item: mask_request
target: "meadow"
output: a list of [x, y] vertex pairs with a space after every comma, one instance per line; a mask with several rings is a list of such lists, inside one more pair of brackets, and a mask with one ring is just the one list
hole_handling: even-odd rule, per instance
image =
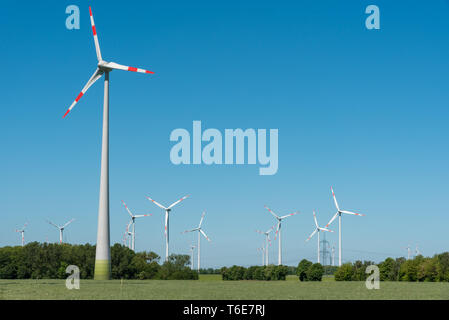
[[199, 280], [114, 280], [108, 281], [80, 280], [80, 290], [68, 290], [65, 286], [65, 280], [52, 280], [48, 279], [30, 280], [0, 280], [0, 299], [17, 300], [27, 299], [31, 300], [40, 299], [61, 300], [70, 299], [93, 300], [99, 299], [110, 300], [132, 299], [165, 300], [303, 300], [329, 299], [336, 300], [342, 299], [367, 300], [373, 299], [388, 300], [404, 300], [413, 299], [424, 300], [428, 299], [437, 300], [449, 300], [449, 282], [381, 282], [379, 290], [367, 290], [363, 281], [334, 281], [332, 277], [323, 278], [323, 282], [300, 282], [296, 276], [288, 276], [286, 281], [222, 281], [220, 275], [201, 275]]

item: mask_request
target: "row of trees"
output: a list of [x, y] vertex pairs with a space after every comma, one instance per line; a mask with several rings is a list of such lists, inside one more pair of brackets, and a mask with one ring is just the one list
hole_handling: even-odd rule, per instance
[[252, 266], [247, 268], [240, 266], [235, 265], [229, 268], [225, 267], [220, 269], [223, 280], [263, 280], [267, 281], [274, 280], [285, 280], [288, 273], [288, 267], [283, 265], [279, 266], [272, 265], [264, 266]]
[[[82, 245], [56, 244], [32, 242], [24, 246], [7, 247], [0, 248], [0, 279], [27, 279], [58, 278], [62, 279], [67, 277], [66, 271], [67, 265], [76, 265], [80, 270], [80, 278], [85, 279], [92, 279], [94, 274], [95, 256], [95, 246], [88, 244]], [[165, 280], [178, 279], [198, 279], [198, 273], [189, 269], [190, 261], [189, 255], [171, 255], [167, 261], [161, 264], [159, 262], [160, 258], [155, 252], [142, 252], [136, 253], [128, 248], [116, 243], [111, 249], [111, 278], [116, 279], [161, 279]]]
[[[449, 251], [444, 253], [435, 255], [432, 257], [425, 257], [419, 255], [412, 259], [407, 260], [403, 257], [395, 259], [389, 258], [378, 264], [381, 281], [410, 281], [445, 282], [449, 281]], [[365, 273], [367, 267], [374, 263], [370, 261], [357, 261], [354, 263], [347, 263], [338, 268], [334, 275], [336, 281], [364, 281], [369, 275]]]

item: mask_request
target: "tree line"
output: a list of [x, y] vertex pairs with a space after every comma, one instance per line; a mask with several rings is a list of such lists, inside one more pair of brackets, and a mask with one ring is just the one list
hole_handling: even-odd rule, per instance
[[[434, 255], [433, 257], [425, 257], [418, 255], [412, 259], [398, 258], [388, 258], [378, 264], [380, 280], [385, 281], [438, 282], [449, 282], [449, 252], [443, 253]], [[365, 281], [369, 274], [365, 274], [366, 268], [370, 265], [375, 263], [371, 261], [357, 261], [353, 263], [346, 263], [336, 269], [334, 276], [336, 281]]]
[[221, 274], [223, 280], [263, 280], [267, 281], [278, 280], [285, 280], [288, 273], [288, 267], [283, 265], [277, 266], [273, 265], [263, 266], [253, 266], [246, 268], [242, 266], [237, 266], [235, 265], [231, 267], [224, 267], [220, 269]]
[[[32, 242], [24, 246], [8, 246], [0, 248], [0, 279], [62, 279], [67, 278], [66, 268], [70, 265], [75, 265], [80, 269], [80, 279], [92, 279], [94, 274], [96, 246], [90, 244], [80, 245], [44, 243]], [[111, 248], [111, 279], [159, 279], [163, 280], [182, 279], [198, 280], [198, 273], [190, 269], [190, 255], [170, 255], [167, 261], [160, 263], [160, 256], [153, 252], [135, 252], [120, 244], [114, 244]]]

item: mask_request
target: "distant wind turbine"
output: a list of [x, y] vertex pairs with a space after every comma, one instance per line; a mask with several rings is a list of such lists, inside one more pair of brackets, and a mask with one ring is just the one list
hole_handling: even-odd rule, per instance
[[[125, 208], [131, 217], [131, 219], [130, 223], [132, 226], [131, 236], [132, 238], [131, 244], [131, 248], [134, 252], [135, 248], [135, 219], [138, 218], [149, 216], [153, 215], [152, 214], [148, 214], [134, 215], [127, 206], [125, 202], [122, 199], [122, 202]], [[129, 224], [128, 226], [128, 233], [129, 231]]]
[[268, 248], [271, 243], [270, 235], [269, 235], [273, 230], [276, 225], [275, 225], [268, 229], [267, 231], [263, 232], [259, 230], [256, 230], [256, 232], [261, 234], [264, 235], [265, 235], [265, 261], [264, 265], [268, 265], [269, 263], [269, 258], [268, 254], [269, 248]]
[[316, 228], [315, 229], [312, 233], [305, 241], [307, 242], [317, 233], [318, 233], [318, 237], [317, 258], [317, 262], [320, 263], [320, 232], [322, 231], [333, 232], [333, 231], [326, 228], [319, 227], [316, 217], [316, 214], [314, 210], [313, 212], [313, 216]]
[[171, 206], [166, 207], [160, 204], [154, 200], [149, 197], [146, 198], [151, 201], [159, 207], [165, 211], [165, 226], [164, 230], [166, 241], [166, 254], [165, 261], [168, 261], [169, 251], [169, 212], [170, 214], [172, 208], [179, 203], [188, 197], [190, 196], [188, 195], [187, 195], [178, 200], [170, 205]]
[[205, 212], [203, 212], [199, 223], [198, 227], [193, 229], [184, 231], [183, 233], [198, 231], [198, 242], [197, 246], [198, 250], [197, 252], [198, 256], [197, 261], [197, 266], [198, 272], [200, 269], [200, 243], [201, 235], [203, 235], [209, 242], [211, 241], [201, 227], [203, 220], [204, 220]]
[[338, 215], [339, 219], [339, 266], [341, 266], [342, 262], [342, 228], [341, 217], [342, 213], [347, 214], [359, 216], [364, 216], [364, 214], [361, 214], [343, 210], [340, 210], [333, 190], [331, 186], [331, 188], [332, 194], [335, 205], [337, 209], [337, 212], [330, 220], [325, 227], [328, 228], [331, 223], [337, 218]]
[[25, 229], [27, 225], [27, 223], [25, 223], [22, 229], [16, 229], [15, 231], [19, 233], [21, 233], [21, 244], [23, 248], [24, 245], [24, 240], [25, 242], [24, 237]]
[[48, 220], [46, 221], [50, 224], [54, 226], [59, 229], [60, 241], [59, 241], [61, 245], [63, 242], [63, 232], [66, 227], [76, 219], [72, 219], [62, 226], [57, 225], [52, 222]]
[[282, 216], [279, 216], [276, 214], [269, 208], [265, 205], [265, 208], [273, 215], [276, 220], [277, 218], [277, 224], [275, 240], [277, 236], [279, 237], [278, 242], [278, 265], [281, 265], [282, 263], [282, 256], [281, 237], [281, 224], [282, 220], [288, 217], [295, 215], [299, 213], [299, 211], [294, 212], [290, 214]]

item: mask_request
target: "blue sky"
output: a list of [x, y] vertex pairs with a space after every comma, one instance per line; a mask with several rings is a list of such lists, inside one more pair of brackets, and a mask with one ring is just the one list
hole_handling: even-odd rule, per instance
[[[260, 264], [261, 256], [256, 250], [265, 239], [253, 230], [270, 228], [276, 221], [264, 208], [265, 203], [281, 215], [297, 210], [302, 213], [287, 219], [283, 225], [283, 255], [285, 264], [297, 264], [301, 258], [316, 260], [316, 241], [304, 242], [313, 229], [312, 209], [316, 209], [319, 222], [324, 225], [335, 212], [330, 190], [332, 184], [341, 208], [366, 213], [365, 217], [343, 217], [343, 262], [358, 259], [381, 260], [388, 256], [406, 255], [405, 245], [417, 245], [425, 256], [447, 250], [449, 151], [448, 147], [449, 93], [449, 5], [447, 1], [300, 1], [234, 1], [106, 2], [64, 1], [57, 4], [8, 2], [0, 4], [0, 24], [2, 72], [2, 99], [0, 125], [3, 152], [0, 158], [0, 246], [20, 244], [20, 236], [13, 231], [28, 221], [26, 241], [58, 241], [58, 231], [44, 221], [47, 217], [60, 225], [71, 218], [78, 219], [67, 229], [66, 240], [72, 243], [96, 243], [99, 182], [103, 81], [96, 82], [68, 116], [62, 120], [63, 114], [96, 68], [95, 51], [87, 8], [91, 4], [104, 60], [153, 70], [153, 76], [115, 70], [110, 76], [110, 208], [112, 243], [121, 242], [128, 216], [120, 201], [124, 200], [135, 213], [154, 214], [137, 222], [136, 248], [164, 254], [163, 211], [145, 199], [147, 195], [167, 206], [185, 194], [192, 195], [174, 209], [171, 216], [171, 252], [188, 253], [190, 243], [197, 238], [180, 232], [198, 225], [202, 210], [208, 211], [203, 225], [212, 242], [202, 242], [202, 267]], [[191, 131], [193, 120], [201, 120], [204, 128], [216, 128], [223, 133], [226, 128], [279, 129], [279, 169], [275, 176], [259, 176], [258, 165], [175, 166], [170, 161], [170, 132], [178, 127]], [[68, 31], [65, 26], [65, 7], [72, 3], [81, 9], [81, 29]], [[370, 4], [378, 4], [381, 14], [381, 30], [365, 29], [365, 7]], [[275, 241], [269, 250], [271, 263], [278, 255]], [[326, 238], [337, 247], [337, 232]]]

